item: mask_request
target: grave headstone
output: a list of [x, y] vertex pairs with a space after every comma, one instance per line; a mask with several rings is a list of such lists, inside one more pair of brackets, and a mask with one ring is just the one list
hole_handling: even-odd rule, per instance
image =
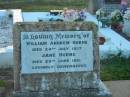
[[111, 97], [111, 94], [105, 86], [100, 79], [100, 71], [99, 52], [97, 32], [98, 32], [98, 27], [94, 23], [90, 22], [50, 22], [30, 23], [26, 23], [17, 23], [14, 27], [13, 35], [14, 55], [15, 68], [14, 75], [14, 85], [15, 91], [12, 97]]

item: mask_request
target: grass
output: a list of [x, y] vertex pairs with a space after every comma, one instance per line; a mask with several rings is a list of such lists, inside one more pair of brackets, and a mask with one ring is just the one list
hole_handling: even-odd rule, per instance
[[24, 11], [49, 11], [51, 9], [63, 9], [64, 7], [73, 8], [83, 8], [87, 7], [87, 3], [86, 2], [85, 4], [86, 0], [11, 0], [13, 1], [5, 0], [0, 0], [0, 8], [3, 9], [17, 9], [15, 8], [22, 9]]
[[0, 80], [0, 87], [5, 87], [5, 83], [6, 84], [4, 80]]
[[130, 80], [130, 57], [128, 58], [124, 58], [120, 56], [109, 56], [109, 58], [107, 59], [101, 60], [101, 79], [105, 81], [112, 80]]

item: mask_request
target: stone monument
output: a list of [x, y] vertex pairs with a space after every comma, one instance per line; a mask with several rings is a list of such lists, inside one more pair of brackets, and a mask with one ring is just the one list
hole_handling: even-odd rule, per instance
[[111, 94], [105, 86], [100, 79], [100, 71], [99, 52], [97, 32], [98, 32], [98, 27], [94, 23], [90, 22], [48, 22], [30, 23], [26, 23], [22, 22], [24, 23], [19, 23], [15, 24], [13, 33], [14, 57], [15, 66], [14, 73], [14, 87], [15, 91], [11, 97], [112, 97]]

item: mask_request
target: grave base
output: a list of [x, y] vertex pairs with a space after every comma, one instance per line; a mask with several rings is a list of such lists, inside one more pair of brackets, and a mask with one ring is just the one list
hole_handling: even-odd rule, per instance
[[66, 89], [52, 90], [48, 91], [36, 92], [32, 91], [34, 92], [31, 91], [27, 92], [18, 92], [12, 93], [14, 94], [10, 97], [112, 97], [112, 95], [106, 87], [102, 81], [100, 81], [99, 84], [99, 88], [93, 89], [95, 88], [81, 89], [74, 89], [76, 90], [72, 89]]

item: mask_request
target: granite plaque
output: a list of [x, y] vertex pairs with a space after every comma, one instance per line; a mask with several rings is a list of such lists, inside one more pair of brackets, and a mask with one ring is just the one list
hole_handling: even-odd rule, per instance
[[73, 72], [88, 71], [92, 71], [93, 69], [93, 50], [92, 35], [92, 31], [46, 31], [42, 32], [21, 32], [21, 64], [22, 68], [21, 73], [44, 73], [63, 72]]

